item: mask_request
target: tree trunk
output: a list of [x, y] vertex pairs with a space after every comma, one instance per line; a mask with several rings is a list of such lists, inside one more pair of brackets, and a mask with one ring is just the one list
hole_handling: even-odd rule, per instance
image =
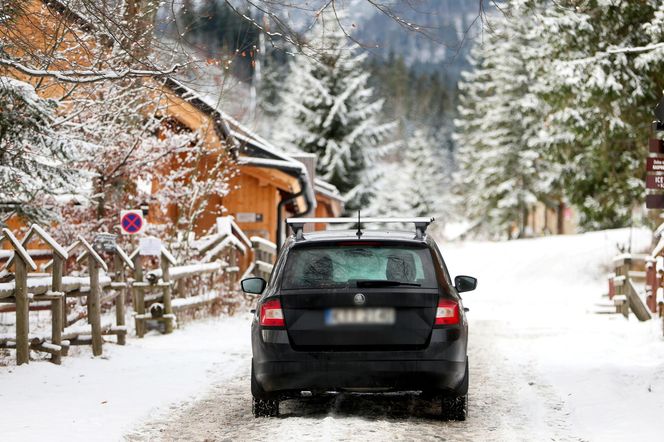
[[560, 201], [558, 206], [557, 221], [557, 234], [561, 235], [565, 233], [564, 230], [564, 215], [566, 207], [565, 203], [561, 201]]
[[127, 0], [125, 6], [124, 17], [127, 24], [127, 35], [123, 43], [124, 48], [133, 60], [129, 60], [132, 63], [144, 64], [150, 51], [153, 34], [154, 21], [159, 4], [158, 0]]

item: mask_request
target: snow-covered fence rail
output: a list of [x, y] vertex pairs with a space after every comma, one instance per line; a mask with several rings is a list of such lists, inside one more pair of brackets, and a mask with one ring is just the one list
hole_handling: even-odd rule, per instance
[[[241, 271], [255, 269], [265, 276], [269, 275], [276, 251], [275, 245], [261, 238], [248, 239], [229, 216], [218, 220], [218, 233], [200, 240], [198, 263], [179, 264], [167, 249], [161, 248], [158, 268], [148, 270], [149, 257], [141, 256], [139, 248], [129, 256], [116, 244], [99, 244], [99, 251], [81, 236], [67, 248], [63, 248], [41, 227], [34, 224], [20, 242], [10, 230], [4, 229], [0, 238], [9, 242], [12, 250], [2, 250], [6, 263], [0, 272], [0, 314], [16, 314], [15, 330], [0, 330], [0, 348], [16, 349], [17, 364], [29, 363], [31, 350], [49, 353], [53, 363], [60, 363], [62, 356], [66, 356], [70, 345], [91, 345], [94, 356], [103, 354], [104, 335], [114, 335], [121, 346], [127, 341], [126, 306], [131, 303], [137, 336], [143, 337], [151, 320], [156, 321], [170, 334], [179, 319], [205, 311], [226, 310], [232, 314], [240, 303], [237, 284]], [[49, 324], [40, 319], [31, 329], [29, 311], [50, 310], [51, 333], [47, 335], [43, 330]], [[48, 250], [28, 250], [28, 244], [37, 238], [48, 246]], [[37, 273], [37, 265], [31, 257], [53, 258], [41, 266], [42, 273]], [[65, 269], [81, 268], [71, 275], [65, 275]]]
[[258, 276], [268, 280], [272, 271], [277, 251], [277, 246], [270, 241], [258, 236], [252, 236], [251, 238], [254, 254], [254, 266], [251, 271]]
[[[37, 225], [32, 225], [20, 243], [8, 229], [3, 229], [3, 237], [8, 240], [13, 250], [2, 272], [3, 277], [10, 280], [0, 284], [0, 302], [7, 304], [1, 311], [14, 311], [16, 315], [15, 335], [0, 335], [0, 348], [15, 348], [17, 355], [17, 364], [29, 363], [29, 350], [34, 350], [49, 353], [53, 363], [60, 364], [62, 356], [67, 355], [69, 345], [91, 344], [95, 355], [102, 355], [102, 333], [118, 335], [118, 342], [124, 341], [124, 318], [114, 326], [101, 327], [101, 306], [103, 289], [112, 286], [111, 279], [105, 274], [100, 274], [100, 270], [107, 271], [107, 266], [86, 240], [81, 237], [67, 249], [62, 248], [44, 229]], [[26, 248], [35, 235], [48, 246], [53, 258], [45, 267], [51, 269], [51, 274], [42, 274], [28, 273], [28, 269], [36, 271], [37, 267]], [[45, 304], [50, 304], [51, 316], [51, 336], [36, 335], [30, 333], [29, 311], [35, 307], [44, 309]], [[71, 253], [78, 248], [83, 248], [85, 253], [78, 258], [88, 255], [88, 277], [64, 276], [64, 266]], [[76, 313], [71, 317], [67, 317], [67, 299], [86, 297], [86, 311], [83, 315]], [[88, 330], [71, 330], [66, 327], [83, 318], [87, 318], [89, 323]], [[103, 298], [110, 302], [115, 296], [107, 296]], [[13, 275], [9, 271], [13, 265], [14, 271]]]
[[[195, 296], [187, 296], [184, 281], [193, 278], [200, 278], [206, 275], [210, 275], [211, 285], [215, 286], [216, 276], [222, 274], [226, 277], [226, 286], [232, 289], [237, 272], [228, 272], [233, 269], [235, 255], [231, 254], [230, 263], [222, 260], [177, 266], [174, 259], [170, 259], [162, 253], [160, 260], [160, 268], [149, 270], [142, 269], [142, 260], [136, 252], [134, 254], [135, 276], [132, 286], [134, 290], [136, 332], [138, 337], [143, 337], [147, 329], [148, 321], [157, 321], [165, 323], [165, 333], [171, 333], [175, 321], [179, 322], [185, 317], [204, 308], [217, 304], [225, 306], [230, 313], [234, 312], [237, 306], [231, 297], [227, 296], [220, 290], [215, 290]], [[172, 300], [172, 290], [173, 286], [177, 287], [176, 293], [177, 297]], [[150, 295], [145, 294], [150, 291], [157, 291], [158, 293]]]
[[[647, 267], [652, 258], [648, 255], [624, 253], [615, 257], [613, 260], [614, 271], [609, 274], [609, 297], [613, 302], [617, 313], [622, 313], [625, 317], [629, 316], [631, 310], [640, 321], [645, 321], [651, 319], [650, 314], [646, 305], [646, 300], [648, 295], [647, 278], [648, 274]], [[644, 292], [640, 291], [637, 287], [644, 286]]]

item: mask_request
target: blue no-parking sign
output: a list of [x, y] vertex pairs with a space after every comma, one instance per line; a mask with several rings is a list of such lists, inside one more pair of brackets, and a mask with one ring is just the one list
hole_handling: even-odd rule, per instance
[[120, 216], [120, 225], [122, 233], [127, 234], [136, 234], [141, 233], [144, 229], [146, 223], [143, 217], [143, 214], [141, 210], [122, 210]]

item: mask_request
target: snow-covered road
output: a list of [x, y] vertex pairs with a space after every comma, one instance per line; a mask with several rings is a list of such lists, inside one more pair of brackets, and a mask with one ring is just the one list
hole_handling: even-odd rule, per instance
[[[630, 236], [628, 230], [498, 243], [465, 243], [442, 247], [452, 274], [471, 274], [481, 278], [478, 290], [465, 295], [465, 305], [470, 308], [470, 415], [466, 422], [439, 422], [437, 405], [414, 395], [339, 395], [282, 402], [280, 418], [254, 419], [250, 413], [248, 316], [192, 324], [170, 336], [153, 336], [141, 341], [131, 339], [127, 348], [112, 348], [109, 360], [67, 358], [62, 368], [41, 363], [15, 369], [15, 373], [0, 372], [0, 402], [13, 439], [57, 439], [57, 434], [66, 434], [63, 440], [117, 440], [123, 436], [131, 441], [156, 440], [466, 440], [662, 440], [663, 435], [657, 423], [664, 407], [664, 342], [659, 321], [640, 323], [617, 316], [595, 315], [592, 310], [605, 288], [605, 274], [617, 243], [625, 243]], [[634, 250], [646, 245], [650, 238], [645, 232], [634, 232]], [[31, 390], [29, 400], [19, 394], [29, 382], [43, 383], [43, 388]], [[73, 392], [66, 388], [83, 369], [90, 371]], [[71, 422], [80, 430], [74, 434], [66, 429]], [[56, 379], [62, 390], [52, 387]], [[163, 365], [164, 373], [154, 369]]]

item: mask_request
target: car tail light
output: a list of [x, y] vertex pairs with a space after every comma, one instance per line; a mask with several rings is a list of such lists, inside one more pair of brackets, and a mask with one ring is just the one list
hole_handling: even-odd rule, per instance
[[260, 326], [279, 327], [284, 327], [285, 325], [283, 313], [279, 299], [271, 299], [262, 304], [260, 308]]
[[440, 299], [437, 307], [435, 321], [435, 325], [449, 325], [458, 324], [460, 320], [459, 311], [459, 306], [457, 302], [453, 300], [447, 299]]

